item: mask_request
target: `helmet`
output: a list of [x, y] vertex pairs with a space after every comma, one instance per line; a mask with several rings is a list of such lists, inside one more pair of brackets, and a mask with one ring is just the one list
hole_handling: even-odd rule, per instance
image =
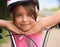
[[24, 1], [29, 1], [27, 0], [8, 0], [7, 2], [7, 6], [9, 6], [11, 4], [15, 3], [19, 1], [23, 2]]
[[8, 5], [9, 9], [13, 6], [15, 5], [16, 7], [16, 4], [19, 4], [17, 3], [22, 4], [34, 3], [37, 7], [38, 11], [39, 9], [39, 7], [38, 0], [8, 0], [7, 3], [7, 7]]

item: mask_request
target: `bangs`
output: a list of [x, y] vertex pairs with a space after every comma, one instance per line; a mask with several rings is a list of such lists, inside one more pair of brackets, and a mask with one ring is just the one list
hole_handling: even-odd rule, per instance
[[35, 5], [34, 4], [30, 4], [26, 6], [23, 6], [26, 10], [28, 13], [29, 14], [31, 14], [31, 17], [36, 20], [37, 16], [36, 9], [35, 10]]

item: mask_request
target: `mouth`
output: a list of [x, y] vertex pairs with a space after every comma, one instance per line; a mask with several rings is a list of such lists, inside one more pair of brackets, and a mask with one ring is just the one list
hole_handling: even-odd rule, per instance
[[21, 26], [21, 30], [22, 28], [23, 32], [27, 32], [26, 31], [30, 30], [31, 26], [30, 24], [22, 24]]
[[21, 27], [24, 27], [22, 28], [27, 29], [31, 27], [31, 24], [22, 24]]
[[20, 24], [23, 26], [27, 26], [31, 24], [28, 23], [27, 23]]
[[31, 25], [29, 24], [25, 24], [21, 26], [25, 27], [29, 27]]

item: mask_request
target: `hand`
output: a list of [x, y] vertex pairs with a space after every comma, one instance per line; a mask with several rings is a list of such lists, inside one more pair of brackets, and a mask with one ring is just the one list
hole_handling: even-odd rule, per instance
[[41, 23], [39, 22], [41, 21], [38, 21], [35, 26], [31, 28], [32, 29], [27, 32], [24, 33], [27, 35], [29, 35], [37, 33], [42, 33], [43, 27]]
[[7, 21], [6, 25], [8, 30], [12, 31], [18, 34], [21, 34], [21, 30], [20, 30], [14, 25], [12, 21]]
[[37, 33], [39, 33], [39, 34], [43, 32], [39, 29], [38, 31], [38, 28], [34, 26], [34, 28], [33, 28], [27, 32], [26, 32], [23, 34], [29, 35]]
[[18, 29], [14, 24], [12, 21], [7, 21], [6, 24], [8, 30], [14, 32], [18, 34], [27, 34], [24, 32], [21, 31], [23, 30]]

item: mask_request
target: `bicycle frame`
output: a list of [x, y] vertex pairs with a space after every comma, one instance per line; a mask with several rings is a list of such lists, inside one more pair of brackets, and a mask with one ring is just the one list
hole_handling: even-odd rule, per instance
[[[46, 47], [46, 46], [48, 39], [47, 37], [46, 39], [47, 35], [49, 37], [49, 35], [50, 31], [48, 30], [50, 30], [54, 27], [56, 26], [51, 26], [53, 27], [48, 28], [46, 32], [46, 34], [44, 40], [42, 47]], [[5, 35], [8, 36], [10, 36], [13, 47], [17, 47], [16, 43], [14, 39], [14, 36], [12, 35], [18, 35], [18, 34], [12, 34], [8, 29], [9, 35]], [[36, 46], [37, 47], [38, 47], [36, 43], [37, 42], [35, 42], [28, 36], [23, 34], [19, 34], [20, 35], [24, 35], [25, 36], [31, 40], [33, 41]], [[0, 37], [1, 37], [1, 36], [0, 35]], [[3, 37], [2, 36], [2, 38], [3, 38]]]
[[10, 35], [6, 35], [9, 36], [10, 36], [12, 43], [13, 47], [17, 47], [15, 40], [13, 35], [21, 35], [20, 40], [25, 36], [33, 42], [36, 46], [37, 47], [38, 47], [38, 46], [34, 40], [28, 36], [24, 34], [13, 34], [9, 31], [8, 31]]

